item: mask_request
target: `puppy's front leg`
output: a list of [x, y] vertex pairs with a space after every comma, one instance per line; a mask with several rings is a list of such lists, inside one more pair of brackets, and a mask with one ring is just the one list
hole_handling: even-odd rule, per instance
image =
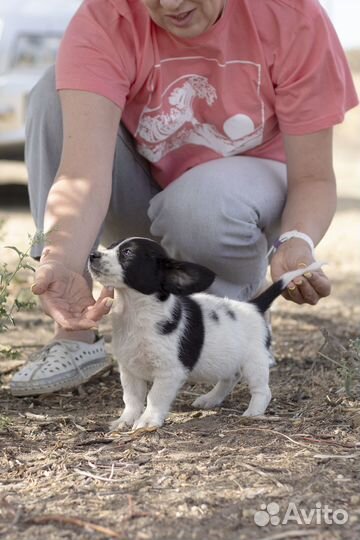
[[133, 429], [137, 429], [147, 427], [160, 427], [163, 423], [170, 409], [172, 403], [175, 398], [178, 391], [183, 384], [186, 378], [185, 374], [172, 373], [168, 375], [155, 378], [153, 385], [147, 397], [147, 405], [145, 411], [137, 421], [133, 424]]
[[119, 365], [121, 383], [123, 390], [123, 399], [125, 407], [119, 419], [111, 423], [110, 427], [110, 431], [114, 431], [122, 429], [128, 426], [132, 426], [142, 413], [144, 409], [144, 404], [147, 391], [147, 383], [142, 379], [136, 377], [124, 367]]

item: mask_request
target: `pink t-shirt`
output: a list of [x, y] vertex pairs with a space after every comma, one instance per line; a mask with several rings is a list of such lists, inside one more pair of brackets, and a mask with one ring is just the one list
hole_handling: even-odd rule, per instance
[[201, 163], [222, 157], [242, 154], [286, 162], [282, 134], [302, 135], [328, 128], [342, 121], [347, 110], [355, 106], [358, 101], [345, 55], [329, 19], [317, 0], [228, 0], [222, 17], [207, 32], [196, 38], [186, 40], [177, 38], [153, 24], [141, 0], [85, 0], [71, 22], [63, 39], [57, 62], [57, 89], [75, 89], [92, 92], [106, 97], [123, 109], [122, 120], [136, 140], [138, 151], [151, 163], [153, 176], [163, 188], [187, 170]]

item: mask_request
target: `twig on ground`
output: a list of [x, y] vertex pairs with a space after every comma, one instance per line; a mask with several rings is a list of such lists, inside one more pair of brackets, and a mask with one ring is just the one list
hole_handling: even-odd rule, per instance
[[235, 429], [225, 430], [223, 431], [227, 433], [238, 431], [248, 431], [252, 430], [257, 431], [270, 433], [279, 435], [287, 439], [294, 444], [300, 446], [307, 448], [308, 448], [308, 445], [298, 442], [294, 440], [290, 437], [278, 431], [264, 428], [260, 428], [249, 426], [245, 426], [247, 427], [239, 427]]
[[[87, 471], [83, 471], [79, 469], [74, 469], [74, 472], [83, 476], [91, 478], [95, 480], [99, 480], [104, 482], [108, 482], [115, 483], [123, 482], [123, 479], [116, 479], [112, 478], [112, 474], [110, 474], [110, 477], [105, 477], [98, 475], [96, 475]], [[123, 470], [122, 473], [129, 474], [133, 474], [129, 471], [127, 471]]]
[[115, 464], [113, 462], [111, 466], [111, 471], [109, 476], [109, 480], [112, 480], [114, 473], [115, 468]]
[[341, 447], [348, 448], [356, 448], [355, 444], [351, 443], [339, 443], [335, 441], [331, 440], [322, 439], [318, 439], [311, 437], [304, 436], [299, 434], [295, 434], [292, 436], [296, 437], [300, 437], [303, 440], [309, 441], [309, 442], [317, 444], [324, 444]]
[[355, 459], [360, 457], [360, 455], [358, 452], [357, 454], [339, 455], [321, 454], [317, 454], [311, 457], [318, 459]]
[[298, 538], [298, 537], [302, 538], [310, 536], [314, 536], [314, 534], [317, 538], [321, 532], [317, 529], [297, 529], [299, 530], [286, 531], [279, 533], [275, 533], [275, 534], [264, 537], [262, 537], [262, 540], [279, 540], [291, 538]]
[[342, 368], [343, 366], [344, 365], [331, 358], [327, 355], [320, 351], [317, 353], [323, 358], [332, 363], [338, 367]]
[[144, 512], [137, 510], [133, 500], [133, 497], [130, 495], [128, 495], [128, 514], [126, 518], [124, 519], [130, 520], [134, 519], [138, 517], [148, 517], [152, 515], [148, 512]]
[[[274, 422], [278, 422], [286, 420], [293, 420], [290, 418], [286, 418], [278, 416], [273, 415], [275, 416], [268, 415], [270, 416], [261, 415], [263, 416], [256, 416], [251, 418], [257, 421]], [[248, 417], [243, 416], [243, 415], [239, 410], [230, 408], [222, 407], [221, 406], [221, 411], [230, 412], [234, 413], [243, 419], [244, 422], [248, 421]]]
[[285, 488], [285, 487], [281, 482], [274, 478], [270, 474], [266, 473], [255, 466], [244, 462], [241, 462], [241, 466], [247, 469], [256, 473], [265, 478], [269, 479], [273, 482], [274, 482], [276, 486], [281, 488]]
[[[89, 446], [97, 444], [100, 444], [105, 445], [110, 444], [117, 440], [116, 438], [102, 437], [101, 437], [94, 439], [90, 439], [83, 441], [77, 443], [76, 446], [78, 447]], [[100, 448], [95, 451], [96, 452], [100, 451], [104, 448]]]
[[37, 420], [47, 420], [50, 418], [46, 415], [40, 414], [36, 414], [29, 412], [25, 412], [24, 416], [27, 418]]
[[[279, 435], [285, 438], [294, 444], [307, 448], [310, 446], [297, 441], [296, 441], [287, 435], [278, 431], [264, 428], [260, 428], [249, 426], [244, 427], [240, 427], [235, 429], [226, 430], [226, 432], [241, 431], [253, 430], [258, 431], [266, 432]], [[341, 447], [348, 448], [355, 448], [358, 446], [355, 444], [350, 444], [338, 443], [334, 441], [330, 441], [317, 439], [314, 438], [301, 436], [302, 439], [307, 441], [311, 444], [328, 444]], [[294, 434], [293, 437], [299, 436]]]
[[7, 375], [18, 369], [20, 365], [20, 363], [19, 363], [16, 365], [5, 369], [1, 369], [0, 371], [0, 375]]

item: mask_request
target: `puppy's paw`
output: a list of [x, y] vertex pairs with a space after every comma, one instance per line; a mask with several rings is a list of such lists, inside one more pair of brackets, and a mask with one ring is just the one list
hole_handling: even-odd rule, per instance
[[121, 421], [121, 418], [118, 419], [110, 423], [108, 432], [110, 433], [118, 431], [121, 431], [129, 428], [129, 425], [125, 422]]
[[145, 414], [144, 414], [133, 424], [132, 428], [134, 431], [139, 429], [160, 427], [163, 425], [164, 419], [158, 416], [149, 416]]
[[245, 417], [250, 417], [259, 416], [263, 414], [264, 413], [259, 413], [257, 414], [253, 412], [254, 411], [248, 409], [241, 415]]
[[266, 387], [262, 392], [258, 392], [252, 395], [251, 401], [247, 409], [243, 414], [243, 416], [263, 416], [271, 400], [271, 391], [269, 387]]
[[192, 403], [192, 407], [202, 409], [211, 409], [220, 406], [222, 401], [213, 397], [214, 396], [211, 397], [206, 394], [200, 396]]
[[124, 413], [116, 420], [112, 422], [111, 423], [109, 427], [109, 432], [121, 431], [125, 430], [129, 430], [130, 428], [139, 417], [139, 414], [130, 412], [124, 411]]
[[263, 416], [265, 413], [267, 407], [267, 403], [264, 403], [260, 404], [256, 404], [258, 405], [250, 404], [249, 406], [242, 416], [251, 417], [259, 416]]

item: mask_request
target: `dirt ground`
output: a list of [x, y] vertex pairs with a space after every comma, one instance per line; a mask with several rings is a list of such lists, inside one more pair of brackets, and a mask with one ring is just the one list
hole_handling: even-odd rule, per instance
[[[41, 398], [15, 398], [10, 395], [8, 383], [13, 373], [35, 349], [45, 345], [51, 336], [51, 322], [37, 309], [16, 315], [16, 326], [0, 336], [0, 346], [15, 347], [20, 357], [13, 360], [3, 353], [0, 360], [0, 536], [9, 540], [108, 539], [155, 540], [223, 540], [311, 538], [319, 540], [360, 538], [360, 383], [356, 375], [360, 362], [360, 353], [351, 355], [351, 341], [360, 337], [360, 245], [359, 240], [360, 210], [360, 108], [348, 114], [346, 123], [336, 129], [335, 165], [339, 183], [339, 207], [330, 231], [317, 250], [318, 258], [328, 261], [327, 271], [333, 282], [333, 294], [316, 307], [294, 306], [280, 298], [273, 310], [273, 325], [277, 363], [271, 374], [272, 400], [265, 418], [245, 419], [241, 416], [249, 398], [246, 388], [239, 386], [221, 408], [207, 412], [191, 410], [190, 403], [204, 388], [188, 385], [182, 390], [164, 427], [153, 432], [108, 434], [107, 425], [116, 417], [121, 404], [121, 389], [115, 369], [77, 391], [59, 393]], [[23, 183], [26, 178], [24, 165], [4, 162], [0, 163], [0, 217], [6, 220], [0, 245], [13, 244], [24, 249], [33, 230], [23, 185], [9, 187], [8, 181]], [[15, 255], [2, 247], [0, 259], [14, 265]], [[110, 348], [109, 320], [100, 326]], [[351, 382], [351, 396], [345, 390], [345, 382]], [[360, 90], [360, 71], [355, 78]], [[31, 276], [23, 276], [26, 286]]]

